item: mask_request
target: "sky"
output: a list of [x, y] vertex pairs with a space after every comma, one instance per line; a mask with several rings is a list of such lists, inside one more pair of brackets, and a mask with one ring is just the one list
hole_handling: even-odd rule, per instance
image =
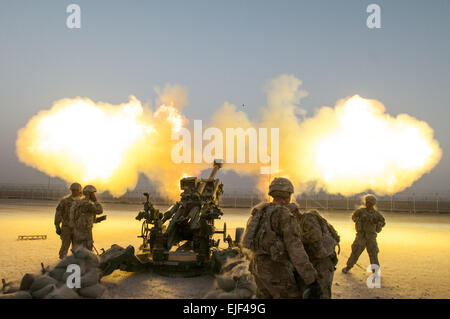
[[[215, 109], [228, 102], [238, 105], [244, 104], [250, 117], [256, 115], [260, 107], [266, 105], [263, 87], [267, 81], [281, 74], [291, 74], [303, 81], [302, 88], [309, 93], [300, 103], [310, 116], [323, 105], [334, 106], [337, 100], [356, 94], [381, 101], [391, 115], [406, 113], [428, 123], [433, 129], [443, 151], [441, 162], [408, 190], [422, 192], [450, 192], [450, 125], [450, 1], [351, 1], [200, 1], [83, 1], [42, 1], [0, 0], [0, 183], [47, 183], [48, 177], [18, 161], [14, 151], [17, 132], [40, 110], [49, 109], [53, 102], [61, 98], [81, 96], [114, 104], [126, 102], [131, 93], [144, 102], [154, 101], [157, 96], [153, 88], [168, 83], [184, 85], [189, 91], [189, 104], [182, 113], [191, 119], [209, 119]], [[81, 8], [81, 29], [66, 28], [66, 6], [76, 2]], [[368, 29], [366, 8], [371, 2], [381, 6], [381, 29]]]

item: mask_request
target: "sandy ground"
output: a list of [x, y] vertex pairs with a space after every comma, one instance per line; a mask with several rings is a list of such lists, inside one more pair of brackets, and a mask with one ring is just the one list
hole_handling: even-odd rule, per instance
[[[366, 284], [367, 277], [371, 274], [364, 270], [369, 264], [367, 253], [363, 253], [358, 263], [362, 268], [355, 266], [350, 274], [344, 275], [340, 271], [350, 253], [350, 247], [354, 237], [354, 226], [350, 219], [351, 212], [331, 212], [322, 214], [335, 226], [341, 236], [341, 252], [333, 286], [333, 298], [450, 298], [450, 215], [400, 214], [386, 214], [387, 225], [379, 237], [381, 272], [381, 288], [369, 289]], [[40, 263], [51, 265], [56, 263], [61, 239], [54, 233], [53, 216], [57, 202], [45, 201], [24, 201], [0, 200], [0, 277], [9, 280], [18, 280], [27, 272], [36, 273], [40, 268]], [[150, 273], [130, 273], [117, 271], [101, 280], [109, 288], [104, 298], [201, 298], [213, 285], [213, 277], [207, 276], [192, 278], [169, 278]], [[104, 209], [108, 216], [108, 220], [94, 227], [95, 247], [108, 249], [114, 243], [125, 247], [130, 244], [137, 248], [141, 242], [138, 237], [141, 223], [133, 219], [141, 207], [137, 205], [105, 204]], [[220, 229], [224, 220], [227, 224], [228, 231], [234, 236], [234, 228], [244, 226], [248, 217], [249, 209], [225, 209], [225, 215], [216, 225]], [[31, 235], [34, 234], [47, 234], [48, 240], [22, 241], [17, 240], [17, 235]]]

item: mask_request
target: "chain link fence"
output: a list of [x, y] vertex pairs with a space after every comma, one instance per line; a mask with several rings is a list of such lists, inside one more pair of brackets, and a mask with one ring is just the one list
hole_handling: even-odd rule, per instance
[[[408, 194], [402, 193], [391, 196], [379, 196], [377, 206], [382, 211], [419, 213], [420, 212], [450, 213], [450, 191], [438, 193], [412, 193]], [[0, 184], [0, 199], [58, 200], [69, 193], [70, 193], [65, 184], [59, 184], [46, 185], [42, 184], [29, 184], [25, 185], [13, 184]], [[302, 208], [309, 209], [317, 209], [323, 211], [352, 210], [361, 204], [361, 196], [352, 196], [346, 197], [337, 195], [321, 194], [303, 194], [295, 198]], [[154, 204], [161, 205], [168, 205], [173, 204], [174, 200], [152, 188], [145, 189], [137, 189], [129, 191], [117, 199], [108, 193], [99, 194], [98, 199], [104, 202], [110, 202], [128, 204], [140, 204], [144, 201], [143, 192], [149, 192], [151, 200]], [[248, 208], [268, 199], [267, 195], [262, 193], [245, 191], [233, 190], [224, 193], [220, 201], [221, 207]]]

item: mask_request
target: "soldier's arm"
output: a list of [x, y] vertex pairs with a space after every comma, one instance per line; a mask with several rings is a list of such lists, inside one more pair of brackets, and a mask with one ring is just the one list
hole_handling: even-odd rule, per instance
[[102, 214], [103, 213], [103, 209], [101, 204], [96, 201], [95, 203], [96, 213], [98, 215]]
[[362, 210], [358, 209], [354, 211], [352, 215], [352, 220], [355, 222], [357, 222], [358, 218], [359, 219], [361, 215], [361, 211]]
[[56, 209], [54, 220], [54, 224], [57, 226], [59, 226], [62, 222], [62, 214], [64, 207], [64, 202], [65, 201], [61, 200]]
[[280, 211], [274, 213], [279, 215], [278, 216], [274, 216], [276, 220], [274, 229], [276, 229], [282, 237], [291, 262], [307, 286], [317, 280], [317, 273], [310, 261], [302, 243], [297, 222], [295, 218], [286, 208]]
[[378, 220], [378, 224], [379, 224], [381, 228], [385, 226], [386, 225], [384, 216], [380, 213], [378, 211], [378, 216], [379, 216]]

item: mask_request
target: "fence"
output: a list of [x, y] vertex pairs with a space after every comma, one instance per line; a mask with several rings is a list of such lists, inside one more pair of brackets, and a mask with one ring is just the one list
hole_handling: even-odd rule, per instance
[[[416, 193], [406, 194], [402, 193], [392, 196], [379, 196], [377, 205], [380, 210], [393, 212], [398, 211], [415, 213], [422, 212], [450, 213], [450, 192], [443, 192], [439, 193]], [[65, 185], [57, 184], [50, 185], [34, 184], [23, 185], [15, 184], [0, 184], [0, 199], [21, 199], [44, 200], [58, 200], [69, 193]], [[360, 196], [352, 196], [346, 197], [337, 195], [323, 194], [303, 194], [295, 198], [302, 208], [309, 209], [330, 210], [352, 210], [361, 203]], [[115, 198], [107, 193], [99, 194], [98, 199], [104, 202], [139, 204], [144, 201], [143, 192], [149, 192], [153, 203], [160, 205], [170, 205], [174, 200], [168, 197], [154, 189], [148, 188], [129, 191], [119, 198]], [[241, 191], [235, 190], [230, 192], [225, 192], [220, 201], [222, 207], [248, 208], [268, 199], [267, 195], [257, 192]]]

